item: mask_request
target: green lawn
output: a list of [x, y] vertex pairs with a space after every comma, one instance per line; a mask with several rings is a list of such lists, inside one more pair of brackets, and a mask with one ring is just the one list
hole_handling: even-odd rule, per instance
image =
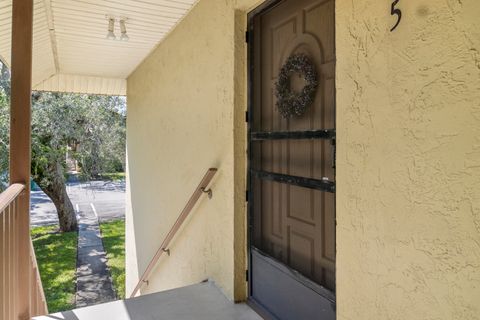
[[[56, 226], [49, 227], [36, 227], [31, 230], [31, 234], [41, 277], [50, 313], [62, 311], [70, 310], [75, 308], [76, 275], [77, 245], [77, 232], [59, 233]], [[101, 223], [101, 229], [104, 247], [107, 253], [107, 263], [110, 269], [115, 288], [119, 299], [125, 299], [125, 222], [121, 220], [111, 222]]]
[[75, 279], [77, 251], [77, 232], [59, 233], [54, 231], [58, 228], [53, 226], [50, 227], [38, 227], [31, 230], [31, 234], [41, 277], [50, 313], [74, 309], [75, 305], [75, 291], [76, 289]]
[[103, 243], [105, 250], [107, 253], [107, 264], [110, 269], [114, 285], [119, 299], [125, 299], [125, 220], [116, 220], [114, 221], [101, 223], [100, 226], [103, 239]]
[[99, 175], [100, 179], [112, 181], [118, 181], [125, 180], [125, 173], [123, 172], [117, 172], [115, 173], [104, 173]]

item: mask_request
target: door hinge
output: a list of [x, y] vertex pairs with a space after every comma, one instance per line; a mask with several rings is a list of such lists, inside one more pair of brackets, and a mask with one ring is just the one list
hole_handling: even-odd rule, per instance
[[249, 200], [249, 192], [250, 191], [246, 190], [245, 200], [246, 199], [245, 201], [248, 202]]
[[249, 113], [247, 110], [245, 113], [245, 122], [247, 122], [248, 124], [249, 120]]
[[248, 45], [249, 41], [249, 31], [246, 31], [245, 34], [245, 41]]
[[250, 281], [249, 280], [249, 273], [247, 269], [245, 274], [246, 276], [246, 282]]

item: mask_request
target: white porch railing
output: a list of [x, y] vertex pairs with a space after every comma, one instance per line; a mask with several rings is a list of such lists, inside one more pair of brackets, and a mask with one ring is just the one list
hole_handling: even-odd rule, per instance
[[[7, 190], [0, 194], [0, 319], [19, 319], [23, 316], [19, 308], [20, 303], [19, 299], [27, 299], [31, 316], [48, 314], [48, 310], [33, 248], [31, 239], [26, 247], [21, 245], [19, 229], [20, 228], [19, 217], [20, 213], [19, 198], [21, 194], [25, 189], [24, 184], [13, 184]], [[20, 274], [19, 269], [19, 254], [22, 250], [26, 250], [30, 253], [29, 266], [29, 274]], [[29, 296], [21, 297], [18, 290], [20, 282], [25, 283], [25, 277], [29, 277]]]

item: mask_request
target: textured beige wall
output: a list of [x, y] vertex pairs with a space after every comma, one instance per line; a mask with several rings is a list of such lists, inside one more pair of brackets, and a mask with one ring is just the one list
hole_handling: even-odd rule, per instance
[[393, 34], [388, 31], [396, 19], [389, 15], [391, 1], [363, 0], [336, 0], [337, 86], [337, 125], [338, 135], [337, 174], [337, 296], [338, 320], [383, 319], [480, 319], [480, 4], [479, 0], [428, 0], [400, 1], [398, 6], [403, 12], [403, 21]]
[[[480, 3], [476, 0], [435, 0], [399, 1], [404, 20], [393, 34], [388, 31], [395, 19], [389, 15], [391, 1], [359, 0], [336, 0], [337, 41], [337, 301], [338, 319], [480, 319], [480, 109]], [[172, 255], [161, 262], [146, 293], [197, 282], [210, 276], [231, 299], [244, 298], [245, 238], [244, 204], [245, 136], [243, 113], [246, 107], [244, 31], [247, 11], [263, 1], [259, 0], [218, 1], [201, 0], [189, 15], [128, 79], [128, 185], [129, 205], [127, 211], [127, 289], [131, 290], [146, 265], [206, 169], [217, 165], [220, 170], [214, 184], [214, 200], [203, 200], [172, 248]]]
[[127, 209], [127, 292], [131, 292], [141, 274], [208, 167], [218, 167], [219, 171], [213, 183], [213, 200], [203, 199], [171, 247], [171, 255], [160, 262], [148, 287], [144, 287], [143, 294], [199, 282], [207, 278], [213, 279], [230, 299], [243, 300], [246, 294], [245, 271], [246, 267], [245, 218], [245, 133], [244, 112], [246, 108], [246, 94], [245, 71], [246, 49], [244, 38], [246, 23], [245, 11], [235, 10], [249, 8], [259, 0], [225, 1], [201, 0], [177, 27], [139, 67], [128, 79], [128, 101], [127, 146], [128, 150]]

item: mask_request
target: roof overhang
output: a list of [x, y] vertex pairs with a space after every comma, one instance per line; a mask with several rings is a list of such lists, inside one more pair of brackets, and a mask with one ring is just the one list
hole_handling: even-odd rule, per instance
[[[46, 0], [34, 0], [33, 55], [32, 90], [115, 95], [126, 95], [126, 79], [144, 59], [151, 52], [191, 9], [197, 0]], [[0, 58], [9, 66], [11, 59], [11, 28], [12, 0], [0, 0]], [[114, 19], [114, 30], [117, 40], [106, 39], [110, 18]], [[120, 20], [124, 21], [129, 40], [123, 41], [119, 39], [121, 35]]]

